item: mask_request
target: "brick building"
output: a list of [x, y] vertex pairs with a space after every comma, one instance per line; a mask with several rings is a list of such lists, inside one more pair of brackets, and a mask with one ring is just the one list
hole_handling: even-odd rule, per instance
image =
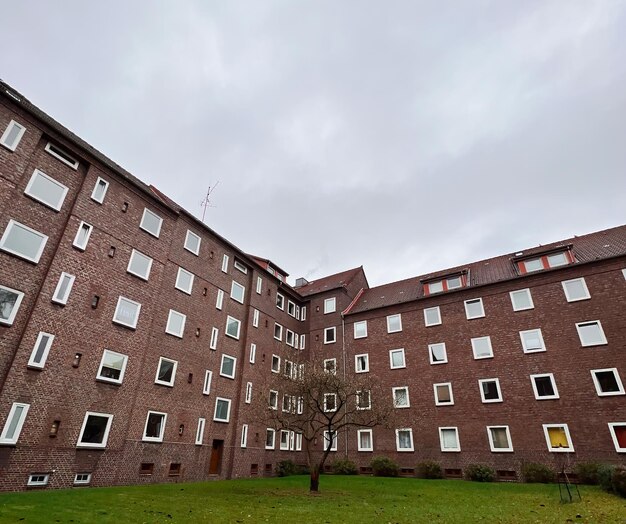
[[285, 457], [303, 463], [301, 436], [287, 431], [276, 431], [254, 422], [252, 396], [269, 394], [262, 387], [270, 373], [293, 373], [296, 360], [323, 359], [343, 373], [377, 373], [397, 405], [397, 428], [351, 431], [337, 435], [337, 456], [348, 456], [365, 469], [374, 455], [385, 454], [397, 460], [408, 474], [420, 460], [439, 460], [452, 477], [470, 462], [492, 464], [503, 478], [514, 477], [524, 460], [571, 465], [577, 461], [621, 462], [626, 452], [626, 409], [623, 381], [626, 359], [626, 225], [616, 228], [370, 289], [362, 267], [291, 287], [284, 271], [270, 260], [246, 254], [154, 188], [143, 183], [42, 112], [5, 83], [0, 83], [0, 490], [19, 490], [31, 486], [105, 485], [266, 475]]

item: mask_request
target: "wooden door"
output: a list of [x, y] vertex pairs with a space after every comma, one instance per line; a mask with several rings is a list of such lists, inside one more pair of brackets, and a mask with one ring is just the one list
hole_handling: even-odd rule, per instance
[[212, 450], [210, 459], [209, 474], [219, 474], [221, 470], [222, 459], [224, 444], [224, 440], [213, 440]]

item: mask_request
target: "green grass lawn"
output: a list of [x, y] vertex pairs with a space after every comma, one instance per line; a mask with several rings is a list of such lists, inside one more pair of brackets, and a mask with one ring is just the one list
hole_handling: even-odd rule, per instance
[[449, 523], [500, 522], [514, 523], [549, 522], [597, 522], [601, 523], [626, 522], [626, 500], [603, 492], [598, 487], [580, 486], [582, 502], [560, 504], [558, 485], [498, 483], [487, 484], [450, 480], [422, 480], [406, 478], [385, 478], [333, 476], [321, 476], [320, 495], [309, 495], [307, 476], [294, 476], [285, 478], [253, 479], [181, 484], [63, 490], [0, 494], [0, 522], [53, 523], [142, 523], [223, 522], [246, 523], [266, 522], [311, 523], [388, 523], [441, 522]]

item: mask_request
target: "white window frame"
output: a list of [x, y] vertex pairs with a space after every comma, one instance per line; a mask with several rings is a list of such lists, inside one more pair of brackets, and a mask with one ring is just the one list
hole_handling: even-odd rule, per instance
[[[10, 253], [18, 257], [36, 264], [38, 263], [48, 240], [48, 236], [41, 233], [13, 219], [10, 219], [4, 232], [0, 240], [0, 250]], [[33, 235], [37, 236], [40, 240], [40, 244], [35, 255], [31, 257], [25, 254], [10, 248], [6, 246], [6, 244], [12, 234], [14, 229], [21, 229]]]
[[326, 451], [329, 442], [331, 443], [330, 448], [330, 452], [336, 452], [338, 448], [338, 435], [336, 430], [331, 432], [327, 430], [323, 432], [323, 451]]
[[46, 486], [49, 481], [49, 473], [43, 474], [39, 474], [35, 473], [28, 476], [27, 486], [32, 487], [39, 487]]
[[[179, 267], [177, 273], [176, 281], [175, 284], [175, 288], [188, 295], [191, 295], [193, 287], [195, 276], [192, 272], [188, 271], [181, 267]], [[189, 283], [188, 287], [184, 287], [181, 281], [181, 277], [189, 277]]]
[[[625, 393], [624, 385], [623, 384], [617, 368], [606, 368], [602, 369], [594, 369], [590, 370], [593, 381], [598, 397], [617, 396], [624, 395]], [[619, 390], [615, 392], [603, 392], [599, 381], [596, 374], [599, 372], [612, 372], [615, 378]]]
[[205, 375], [203, 385], [203, 392], [202, 390], [203, 395], [210, 395], [211, 390], [212, 376], [213, 372], [210, 370], [205, 370]]
[[[79, 163], [75, 158], [63, 148], [52, 143], [53, 142], [48, 142], [45, 147], [45, 151], [60, 161], [74, 170], [77, 170]], [[61, 152], [69, 158], [66, 158], [58, 153]], [[55, 149], [60, 152], [54, 151]]]
[[[331, 358], [327, 359], [323, 359], [323, 369], [325, 373], [328, 373], [336, 375], [337, 371], [337, 369], [336, 358]], [[328, 369], [327, 363], [328, 364], [332, 362], [332, 368]]]
[[[524, 289], [516, 290], [509, 293], [512, 306], [514, 312], [529, 310], [534, 309], [534, 304], [531, 292], [529, 288]], [[516, 303], [516, 297], [522, 295], [529, 301], [529, 305], [525, 306]]]
[[[243, 304], [245, 299], [245, 294], [246, 288], [242, 285], [234, 280], [233, 279], [231, 286], [231, 288], [230, 297], [237, 302]], [[241, 299], [240, 299], [236, 296], [235, 290], [239, 290], [241, 293]]]
[[[160, 385], [170, 387], [174, 386], [176, 376], [178, 361], [165, 357], [160, 357], [156, 372], [155, 379], [154, 383]], [[159, 379], [161, 365], [164, 360], [168, 362], [173, 363], [171, 381], [167, 381]]]
[[[0, 144], [10, 151], [14, 152], [19, 144], [27, 128], [25, 127], [14, 120], [11, 120], [0, 138]], [[14, 128], [18, 128], [18, 133], [15, 138], [13, 144], [8, 144], [8, 138]]]
[[[492, 358], [494, 357], [493, 348], [491, 342], [490, 336], [483, 336], [479, 337], [471, 338], [471, 343], [474, 360], [478, 360]], [[489, 348], [489, 354], [483, 355], [477, 355], [477, 345], [479, 342], [484, 340], [486, 340]]]
[[[323, 411], [327, 413], [332, 412], [336, 412], [338, 409], [337, 398], [337, 394], [335, 393], [324, 393], [323, 396]], [[330, 398], [334, 399], [332, 405], [329, 409], [329, 405], [328, 400]]]
[[289, 450], [290, 438], [290, 431], [288, 430], [280, 430], [280, 432], [279, 449], [285, 451]]
[[[582, 347], [592, 347], [597, 346], [609, 344], [608, 343], [602, 327], [600, 320], [594, 320], [592, 321], [588, 321], [576, 323], [576, 327], [581, 344]], [[599, 342], [591, 342], [583, 340], [581, 328], [588, 326], [593, 324], [596, 324], [599, 330]]]
[[306, 306], [302, 306], [301, 309], [300, 321], [305, 321], [306, 319]]
[[[109, 433], [111, 428], [113, 418], [112, 414], [103, 413], [87, 411], [85, 415], [77, 441], [76, 447], [82, 448], [86, 448], [101, 449], [106, 447], [108, 440]], [[108, 419], [107, 422], [103, 437], [102, 442], [98, 443], [85, 443], [81, 442], [81, 440], [89, 418], [90, 416], [104, 418]]]
[[287, 313], [291, 316], [295, 318], [296, 316], [296, 306], [294, 302], [290, 300], [288, 300], [287, 303]]
[[[354, 323], [354, 339], [356, 339], [367, 338], [368, 334], [367, 325], [367, 320], [362, 320], [364, 321], [359, 321]], [[357, 333], [359, 327], [364, 327], [364, 333], [360, 334]]]
[[269, 390], [268, 399], [268, 405], [269, 409], [276, 410], [278, 409], [278, 400], [279, 396], [278, 391], [274, 390]]
[[223, 254], [221, 269], [222, 272], [227, 273], [228, 273], [229, 257], [229, 255], [227, 254]]
[[[65, 272], [62, 272], [60, 276], [56, 287], [51, 300], [54, 303], [62, 305], [66, 305], [69, 299], [73, 286], [75, 280], [75, 276]], [[65, 289], [65, 293], [62, 297], [60, 294], [64, 284], [67, 279], [67, 283]]]
[[255, 343], [251, 343], [250, 348], [249, 359], [249, 363], [251, 364], [255, 364], [256, 355], [256, 351], [257, 347]]
[[[18, 441], [30, 407], [30, 404], [15, 402], [14, 401], [8, 414], [2, 431], [0, 434], [0, 445], [15, 445]], [[9, 437], [8, 435], [16, 417], [16, 413], [19, 408], [22, 408], [19, 417], [16, 422], [11, 436]]]
[[[283, 333], [283, 326], [276, 322], [275, 321], [274, 332], [274, 339], [281, 341], [282, 341]], [[278, 337], [276, 333], [278, 327]]]
[[242, 427], [241, 437], [240, 446], [241, 448], [245, 448], [247, 447], [248, 429], [248, 424], [243, 424]]
[[[387, 331], [388, 334], [394, 333], [403, 331], [402, 330], [402, 318], [401, 314], [396, 314], [392, 315], [389, 315], [386, 317]], [[396, 329], [392, 329], [391, 323], [396, 319], [397, 317], [398, 324], [398, 328]]]
[[[336, 327], [334, 326], [332, 327], [328, 327], [324, 329], [324, 344], [329, 344], [336, 343]], [[328, 337], [332, 332], [332, 340]]]
[[276, 295], [276, 307], [281, 310], [284, 310], [285, 298], [282, 294], [277, 292]]
[[[164, 437], [168, 413], [153, 411], [149, 410], [147, 414], [142, 437], [142, 441], [147, 442], [162, 442]], [[160, 431], [159, 435], [155, 437], [151, 437], [147, 436], [148, 424], [151, 415], [156, 415], [161, 416], [162, 420]]]
[[[541, 352], [545, 352], [546, 348], [541, 329], [537, 328], [538, 329], [525, 330], [519, 332], [521, 342], [523, 350], [523, 352], [528, 354]], [[525, 338], [525, 334], [538, 333], [538, 337], [541, 343], [541, 348], [529, 348], [527, 344], [527, 340]]]
[[[445, 382], [441, 383], [433, 383], [433, 390], [435, 401], [435, 406], [449, 406], [454, 405], [454, 400], [452, 384], [451, 382]], [[446, 386], [448, 389], [450, 397], [450, 401], [440, 401], [437, 388]]]
[[212, 351], [217, 349], [217, 345], [219, 334], [219, 329], [216, 327], [212, 327], [212, 329], [209, 347]]
[[621, 453], [626, 453], [626, 447], [620, 447], [619, 442], [617, 437], [616, 428], [619, 427], [626, 427], [626, 422], [611, 422], [607, 424], [615, 447], [616, 452]]
[[89, 485], [91, 481], [92, 473], [76, 473], [74, 478], [73, 485]]
[[233, 267], [239, 271], [244, 274], [247, 274], [248, 270], [248, 269], [245, 265], [235, 258], [233, 262]]
[[[507, 425], [500, 425], [496, 426], [486, 426], [487, 434], [491, 452], [498, 453], [505, 453], [514, 451], [511, 438], [509, 426]], [[497, 429], [504, 429], [506, 434], [508, 445], [506, 448], [495, 447], [492, 430], [496, 430]]]
[[[442, 324], [442, 319], [440, 310], [440, 306], [433, 306], [435, 307], [425, 308], [423, 312], [424, 317], [425, 327], [430, 327], [440, 325]], [[437, 320], [433, 322], [429, 322], [428, 316], [430, 312], [436, 313]]]
[[[538, 374], [530, 374], [531, 385], [533, 390], [534, 396], [536, 400], [554, 400], [560, 398], [556, 382], [553, 373], [542, 373]], [[537, 386], [536, 379], [549, 378], [553, 388], [554, 393], [551, 395], [540, 395]]]
[[[187, 230], [185, 239], [184, 244], [184, 249], [188, 251], [196, 256], [199, 256], [200, 249], [202, 238], [191, 230]], [[190, 238], [197, 240], [197, 246], [195, 250], [188, 245]]]
[[254, 308], [253, 309], [253, 324], [252, 322], [253, 327], [257, 328], [259, 327], [259, 323], [260, 313], [258, 309]]
[[[231, 379], [234, 379], [236, 375], [236, 370], [237, 358], [226, 354], [222, 354], [220, 366], [220, 376]], [[224, 372], [224, 362], [227, 360], [232, 361], [232, 376]]]
[[[363, 354], [359, 354], [355, 355], [355, 373], [365, 373], [369, 372], [369, 355], [370, 354], [367, 353]], [[359, 359], [360, 357], [364, 357], [365, 363], [363, 369], [359, 369]]]
[[17, 314], [22, 301], [24, 297], [24, 293], [20, 291], [4, 286], [0, 285], [0, 290], [3, 290], [11, 294], [16, 294], [16, 299], [7, 319], [0, 318], [0, 325], [11, 326], [13, 323]]
[[245, 402], [246, 404], [250, 404], [252, 400], [252, 392], [253, 384], [252, 382], [248, 382], [246, 383]]
[[[406, 368], [406, 357], [404, 348], [399, 348], [395, 349], [389, 350], [389, 355], [390, 369], [402, 369]], [[402, 355], [402, 364], [397, 366], [394, 366], [393, 361], [393, 354], [395, 353], [401, 353]]]
[[[356, 408], [358, 411], [365, 410], [371, 410], [372, 402], [372, 395], [371, 390], [357, 390], [355, 400]], [[362, 393], [367, 393], [367, 398], [368, 402], [366, 406], [362, 406], [360, 403]]]
[[262, 292], [262, 284], [263, 280], [262, 277], [258, 276], [257, 275], [256, 288], [256, 292], [257, 294], [261, 294]]
[[[141, 304], [125, 297], [120, 295], [118, 300], [112, 322], [132, 329], [136, 329], [141, 309]], [[124, 301], [131, 304], [137, 306], [135, 315], [134, 322], [129, 323], [123, 320], [117, 318], [120, 308], [120, 304]]]
[[295, 448], [296, 451], [301, 451], [302, 449], [302, 445], [303, 437], [302, 433], [296, 433], [295, 436], [296, 437]]
[[[229, 399], [221, 397], [216, 397], [216, 401], [215, 405], [214, 414], [213, 420], [217, 422], [222, 422], [227, 423], [230, 421], [231, 399]], [[220, 402], [226, 402], [228, 407], [227, 411], [227, 415], [226, 419], [221, 419], [217, 418], [218, 404], [219, 406]]]
[[[25, 194], [34, 200], [53, 210], [58, 212], [62, 207], [65, 199], [69, 190], [69, 188], [43, 172], [39, 169], [35, 169], [24, 191]], [[44, 179], [49, 183], [57, 186], [61, 190], [61, 194], [57, 202], [52, 202], [44, 196], [38, 195], [32, 192], [37, 178], [40, 177]]]
[[[361, 429], [357, 431], [357, 450], [361, 452], [373, 452], [373, 429]], [[369, 433], [369, 440], [370, 446], [362, 446], [361, 435]]]
[[[177, 311], [170, 309], [168, 314], [168, 318], [165, 330], [165, 333], [169, 334], [175, 337], [182, 339], [184, 335], [184, 331], [186, 323], [186, 315]], [[179, 331], [176, 331], [171, 325], [177, 317], [181, 322], [181, 326]]]
[[[149, 257], [143, 253], [135, 249], [133, 249], [130, 256], [128, 265], [126, 271], [131, 274], [145, 281], [148, 281], [151, 270], [153, 259]], [[143, 257], [148, 260], [148, 265], [147, 270], [145, 276], [131, 269], [135, 256], [139, 258]]]
[[[466, 300], [464, 302], [465, 311], [467, 320], [471, 320], [485, 317], [485, 310], [482, 297]], [[479, 314], [470, 315], [470, 307], [476, 303], [480, 304], [480, 308], [481, 310]]]
[[272, 356], [271, 367], [271, 372], [274, 373], [280, 373], [281, 365], [281, 357], [277, 355], [273, 354]]
[[324, 301], [324, 314], [328, 314], [336, 312], [336, 297], [329, 297], [331, 298], [326, 298]]
[[[495, 378], [479, 379], [478, 381], [479, 385], [479, 389], [482, 403], [499, 403], [503, 402], [503, 398], [501, 389], [499, 381], [499, 378], [493, 377]], [[498, 395], [498, 399], [485, 399], [485, 393], [483, 389], [483, 384], [490, 382], [495, 382]]]
[[[393, 405], [395, 409], [401, 409], [410, 408], [410, 403], [409, 390], [408, 386], [403, 386], [399, 387], [392, 387], [392, 397]], [[396, 395], [396, 393], [403, 390], [406, 392], [406, 405], [398, 405]]]
[[[460, 452], [461, 450], [460, 439], [459, 434], [458, 427], [439, 427], [438, 429], [440, 441], [440, 448], [442, 452]], [[444, 432], [451, 431], [455, 432], [456, 442], [456, 447], [444, 447]]]
[[[227, 317], [225, 332], [225, 335], [229, 337], [234, 339], [239, 340], [241, 332], [241, 321], [229, 315]], [[234, 335], [228, 332], [228, 328], [231, 323], [236, 323], [237, 327], [237, 331], [236, 335]]]
[[[561, 282], [563, 289], [567, 302], [575, 302], [579, 301], [588, 300], [591, 298], [585, 279], [581, 276], [580, 278], [572, 279]], [[579, 297], [575, 297], [568, 288], [568, 285], [573, 284], [573, 283], [582, 284], [583, 291], [583, 295]]]
[[[55, 335], [45, 332], [41, 331], [39, 333], [30, 356], [27, 366], [30, 368], [43, 369], [45, 365], [48, 355], [55, 337]], [[45, 337], [46, 339], [45, 346], [44, 346], [39, 362], [35, 361], [39, 347]]]
[[[125, 371], [128, 361], [128, 356], [108, 349], [104, 349], [100, 363], [97, 373], [96, 378], [99, 381], [116, 384], [122, 384], [124, 377]], [[122, 357], [123, 364], [120, 370], [120, 376], [116, 379], [104, 376], [101, 376], [105, 361], [105, 359], [108, 354], [113, 356], [115, 358]]]
[[221, 310], [222, 310], [223, 306], [224, 295], [224, 291], [222, 289], [218, 289], [217, 291], [216, 304], [216, 309]]
[[204, 433], [206, 423], [206, 419], [202, 417], [198, 417], [198, 422], [195, 439], [195, 445], [203, 445]]
[[305, 334], [301, 334], [300, 337], [300, 350], [304, 350], [305, 348], [306, 342], [305, 338]]
[[[412, 428], [399, 428], [395, 430], [396, 436], [396, 452], [414, 452], [414, 442], [413, 437]], [[409, 437], [410, 441], [410, 447], [406, 448], [400, 448], [400, 432], [408, 432]]]
[[[163, 219], [158, 215], [154, 212], [148, 209], [149, 208], [144, 208], [144, 210], [140, 224], [139, 228], [156, 238], [159, 238], [162, 227]], [[155, 218], [159, 220], [159, 224], [155, 232], [151, 231], [147, 227], [144, 223], [144, 221], [147, 215], [151, 215], [154, 219]]]
[[[436, 365], [448, 363], [447, 354], [447, 350], [445, 342], [429, 344], [428, 343], [429, 359], [431, 365]], [[434, 359], [433, 348], [438, 347], [443, 346], [443, 359], [439, 361]]]
[[[95, 184], [91, 194], [91, 199], [99, 204], [102, 204], [106, 195], [110, 183], [101, 177], [98, 177]], [[97, 191], [99, 187], [103, 187], [102, 194], [98, 200], [97, 195], [98, 191]]]
[[285, 336], [285, 342], [288, 346], [293, 347], [294, 347], [295, 333], [289, 329], [286, 329]]
[[[275, 433], [276, 433], [275, 429], [271, 428], [266, 428], [265, 449], [268, 450], [274, 450], [275, 448]], [[268, 438], [271, 433], [271, 444], [268, 444]]]
[[[546, 441], [547, 447], [550, 452], [563, 453], [574, 452], [574, 448], [569, 429], [567, 424], [544, 424], [542, 425]], [[569, 444], [569, 448], [552, 448], [549, 435], [549, 428], [563, 428], [567, 440]]]
[[[77, 249], [81, 251], [85, 251], [91, 235], [93, 230], [93, 226], [83, 221], [81, 221], [78, 228], [77, 232], [72, 245]], [[80, 235], [84, 227], [87, 232], [85, 237], [83, 243], [79, 243]]]

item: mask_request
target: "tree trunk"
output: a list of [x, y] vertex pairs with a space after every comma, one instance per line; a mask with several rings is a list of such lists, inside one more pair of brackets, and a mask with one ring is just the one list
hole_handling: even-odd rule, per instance
[[314, 465], [316, 466], [311, 467], [310, 474], [310, 492], [319, 492], [319, 487], [320, 469], [318, 465]]

